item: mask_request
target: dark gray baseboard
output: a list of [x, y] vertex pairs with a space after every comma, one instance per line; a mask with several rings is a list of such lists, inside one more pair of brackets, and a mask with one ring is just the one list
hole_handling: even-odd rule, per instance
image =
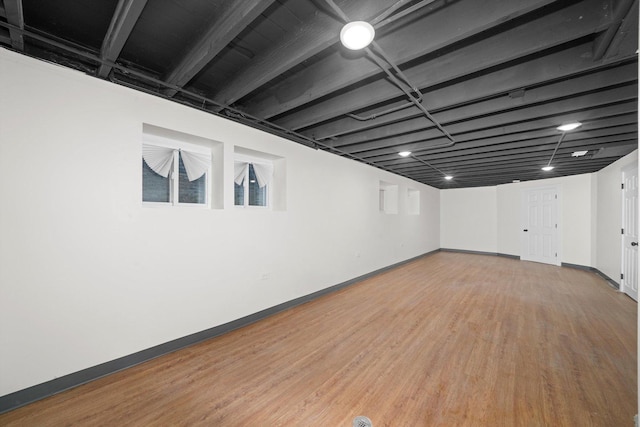
[[467, 250], [457, 249], [445, 248], [441, 248], [440, 251], [445, 252], [462, 253], [467, 254], [484, 255], [493, 256], [497, 256], [498, 254], [494, 252], [487, 252], [479, 251]]
[[520, 256], [516, 255], [507, 254], [492, 252], [476, 251], [456, 249], [444, 248], [439, 249], [444, 252], [464, 253], [469, 254], [483, 255], [503, 257], [513, 259], [520, 260]]
[[[567, 263], [562, 262], [561, 265], [563, 267], [579, 269], [594, 272], [606, 281], [610, 285], [615, 289], [620, 290], [620, 284], [596, 268], [592, 267], [575, 264]], [[475, 251], [444, 248], [439, 249], [443, 252], [450, 252], [483, 255], [496, 256], [519, 260], [520, 260], [520, 256], [505, 254], [489, 252]]]
[[596, 268], [592, 267], [575, 264], [567, 263], [561, 263], [561, 266], [564, 267], [579, 269], [593, 272], [605, 280], [610, 285], [614, 288], [620, 291], [620, 284]]
[[325, 295], [342, 289], [389, 270], [440, 251], [439, 249], [390, 265], [347, 281], [280, 304], [261, 311], [221, 325], [183, 337], [98, 365], [79, 371], [0, 397], [0, 414], [4, 413], [28, 404], [128, 368], [215, 337], [248, 325], [280, 312], [314, 300]]

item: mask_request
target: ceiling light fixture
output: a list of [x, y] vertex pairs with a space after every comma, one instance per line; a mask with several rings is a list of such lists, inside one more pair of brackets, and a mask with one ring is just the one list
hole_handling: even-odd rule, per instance
[[559, 147], [563, 140], [567, 132], [571, 131], [581, 126], [583, 124], [579, 122], [571, 122], [573, 123], [568, 123], [557, 127], [557, 130], [561, 131], [562, 133], [548, 163], [542, 170], [546, 172], [553, 170], [555, 168], [551, 164], [557, 152]]
[[372, 25], [364, 21], [354, 21], [346, 24], [342, 29], [340, 33], [340, 39], [343, 45], [349, 49], [354, 50], [359, 50], [368, 46], [374, 40], [375, 31]]
[[564, 132], [570, 131], [575, 129], [581, 126], [583, 124], [579, 122], [572, 122], [574, 123], [570, 123], [562, 125], [557, 127], [557, 130]]
[[580, 157], [586, 155], [588, 152], [588, 150], [585, 150], [581, 151], [576, 151], [571, 154], [572, 157]]
[[447, 175], [443, 178], [446, 180], [452, 180], [453, 178], [453, 176]]
[[407, 157], [411, 155], [412, 153], [409, 151], [402, 151], [397, 154], [402, 157]]

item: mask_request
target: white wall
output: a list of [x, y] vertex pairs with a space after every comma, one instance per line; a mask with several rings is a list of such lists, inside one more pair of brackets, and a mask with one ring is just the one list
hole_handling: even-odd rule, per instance
[[560, 191], [560, 227], [561, 231], [560, 254], [563, 263], [595, 267], [614, 280], [619, 277], [621, 258], [620, 236], [621, 218], [621, 168], [637, 161], [638, 153], [634, 152], [596, 173], [500, 185], [496, 187], [488, 187], [441, 191], [441, 246], [445, 248], [491, 252], [520, 256], [522, 232], [522, 193], [528, 189], [556, 185]]
[[497, 204], [497, 194], [496, 187], [471, 188], [442, 190], [440, 194], [441, 242], [442, 248], [496, 253], [498, 248], [497, 243], [497, 229], [498, 225]]
[[593, 266], [592, 254], [591, 250], [594, 238], [591, 222], [594, 208], [593, 199], [593, 179], [592, 174], [578, 175], [501, 185], [497, 186], [498, 238], [498, 253], [521, 256], [522, 222], [522, 194], [526, 189], [554, 186], [558, 186], [561, 192], [559, 205], [560, 223], [560, 250], [561, 262], [589, 266]]
[[638, 151], [634, 152], [620, 159], [597, 173], [597, 190], [598, 198], [596, 223], [597, 223], [596, 263], [595, 267], [612, 279], [619, 283], [621, 268], [621, 238], [622, 208], [622, 193], [621, 189], [622, 175], [622, 170], [625, 166], [638, 163]]
[[[439, 190], [361, 164], [319, 151], [202, 112], [0, 49], [0, 320], [0, 396], [196, 332], [210, 328], [395, 263], [439, 248]], [[142, 207], [141, 200], [141, 136], [144, 123], [222, 142], [225, 184], [222, 209]], [[269, 211], [232, 207], [232, 167], [234, 144], [286, 158], [286, 209]], [[420, 215], [407, 215], [406, 199], [401, 198], [398, 215], [379, 213], [379, 181], [397, 184], [404, 195], [409, 187], [420, 191]]]

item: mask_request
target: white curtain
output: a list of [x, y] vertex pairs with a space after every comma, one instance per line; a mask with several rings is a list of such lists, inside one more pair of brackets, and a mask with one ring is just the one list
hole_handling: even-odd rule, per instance
[[262, 188], [270, 183], [272, 179], [274, 169], [272, 164], [253, 163], [239, 162], [234, 163], [234, 181], [237, 185], [241, 185], [247, 175], [250, 163], [253, 167], [259, 187]]
[[182, 150], [180, 150], [183, 162], [189, 181], [197, 180], [207, 172], [211, 163], [211, 154], [198, 153]]
[[[148, 144], [143, 144], [143, 158], [145, 162], [154, 172], [163, 177], [167, 178], [173, 165], [174, 153], [179, 150]], [[187, 175], [189, 181], [193, 181], [199, 178], [207, 172], [211, 163], [211, 155], [202, 153], [180, 150], [180, 152]]]
[[167, 178], [171, 169], [173, 161], [174, 149], [157, 146], [153, 145], [143, 144], [143, 158], [145, 162], [154, 172], [163, 177]]
[[242, 185], [243, 182], [248, 171], [249, 165], [249, 163], [237, 162], [235, 162], [234, 167], [234, 182], [238, 185]]
[[262, 188], [269, 184], [271, 182], [273, 175], [273, 171], [274, 169], [272, 164], [266, 164], [254, 163], [253, 166], [256, 176], [259, 187]]

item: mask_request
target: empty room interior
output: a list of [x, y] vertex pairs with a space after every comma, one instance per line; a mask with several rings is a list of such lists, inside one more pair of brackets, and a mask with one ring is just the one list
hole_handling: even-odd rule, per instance
[[56, 0], [0, 0], [0, 425], [423, 426], [629, 426], [638, 425], [638, 0], [237, 0]]

